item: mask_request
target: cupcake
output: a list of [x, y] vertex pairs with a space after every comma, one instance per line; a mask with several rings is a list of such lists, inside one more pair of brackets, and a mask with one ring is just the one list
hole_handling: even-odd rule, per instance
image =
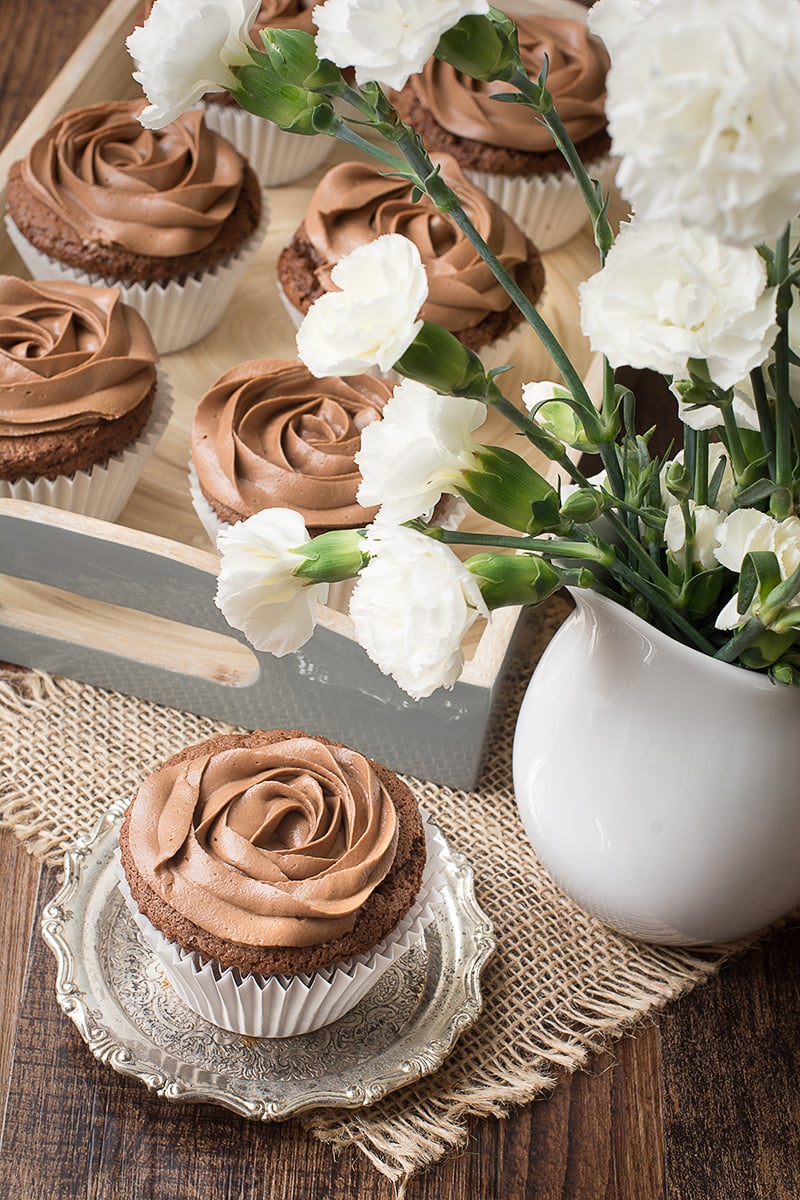
[[142, 934], [155, 953], [174, 988], [188, 1006], [217, 1025], [254, 1036], [288, 1036], [318, 1028], [346, 1012], [423, 932], [432, 915], [436, 884], [436, 852], [426, 864], [428, 836], [413, 793], [393, 772], [341, 744], [298, 731], [276, 731], [216, 737], [177, 753], [143, 783], [129, 804], [119, 836], [123, 890]]
[[9, 235], [32, 275], [38, 279], [61, 278], [121, 287], [124, 300], [143, 315], [162, 354], [186, 346], [204, 336], [217, 324], [266, 230], [267, 213], [258, 180], [245, 160], [224, 138], [206, 128], [201, 111], [191, 111], [159, 131], [145, 130], [137, 120], [143, 101], [121, 101], [74, 110], [61, 116], [10, 170], [7, 195]]
[[0, 276], [0, 496], [47, 504], [109, 520], [117, 518], [168, 421], [171, 407], [168, 387], [157, 371], [157, 352], [142, 317], [121, 301], [119, 290], [63, 281], [34, 283], [11, 276]]
[[379, 417], [392, 392], [390, 384], [371, 376], [315, 378], [299, 361], [268, 359], [244, 362], [223, 374], [202, 398], [195, 413], [191, 434], [191, 487], [194, 506], [212, 541], [220, 530], [269, 507], [291, 508], [301, 513], [311, 536], [335, 529], [359, 528], [374, 518], [377, 509], [361, 507], [355, 496], [362, 479], [355, 463], [362, 429]]
[[[250, 163], [263, 186], [281, 186], [301, 178], [322, 165], [332, 151], [333, 141], [330, 137], [302, 135], [280, 129], [269, 121], [243, 109], [228, 92], [207, 92], [202, 101], [207, 125], [231, 141]], [[300, 30], [313, 36], [316, 32], [311, 10], [319, 0], [262, 0], [251, 35], [257, 49], [263, 49], [259, 32], [268, 28]], [[153, 7], [150, 2], [145, 7], [145, 18]]]
[[[516, 92], [512, 85], [500, 81], [480, 82], [455, 70], [448, 64], [433, 58], [392, 98], [402, 118], [419, 132], [428, 150], [453, 154], [469, 177], [508, 212], [544, 252], [574, 237], [589, 216], [574, 178], [546, 128], [526, 106], [492, 100], [496, 94]], [[602, 42], [590, 36], [584, 22], [538, 14], [513, 16], [518, 25], [520, 55], [530, 79], [537, 80], [546, 56], [549, 64], [547, 83], [560, 116], [591, 178], [598, 178], [605, 189], [612, 184], [616, 166], [611, 158], [605, 113], [605, 83], [609, 62]]]
[[[345, 162], [327, 171], [311, 197], [304, 221], [278, 259], [278, 278], [281, 292], [296, 325], [320, 295], [334, 289], [330, 273], [342, 256], [386, 233], [400, 233], [415, 242], [427, 272], [429, 295], [420, 317], [444, 326], [466, 346], [478, 353], [487, 368], [505, 364], [513, 354], [512, 338], [527, 329], [520, 312], [465, 235], [425, 197], [416, 202], [412, 182], [383, 174], [381, 167], [359, 162]], [[539, 301], [544, 287], [544, 270], [537, 248], [502, 208], [465, 177], [455, 160], [447, 154], [433, 157], [447, 183], [455, 190], [474, 225], [532, 303]]]

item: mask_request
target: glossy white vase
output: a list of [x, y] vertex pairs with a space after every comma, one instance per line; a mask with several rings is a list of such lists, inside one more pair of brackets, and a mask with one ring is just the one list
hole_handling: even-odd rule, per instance
[[576, 592], [577, 608], [553, 639], [532, 676], [518, 720], [514, 746], [514, 784], [522, 822], [543, 866], [576, 903], [619, 932], [656, 943], [689, 944], [733, 940], [758, 930], [800, 904], [800, 690], [774, 685], [764, 676], [718, 662], [671, 639], [620, 606], [592, 592]]

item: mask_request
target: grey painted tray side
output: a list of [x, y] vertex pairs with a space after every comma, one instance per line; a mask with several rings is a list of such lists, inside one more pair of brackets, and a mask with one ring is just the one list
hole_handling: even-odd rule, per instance
[[450, 692], [440, 691], [425, 701], [414, 702], [371, 663], [356, 642], [334, 630], [321, 627], [300, 651], [280, 659], [252, 651], [258, 674], [251, 682], [235, 684], [141, 661], [134, 649], [124, 653], [128, 640], [134, 648], [138, 613], [150, 613], [199, 629], [223, 633], [244, 644], [244, 638], [229, 628], [213, 602], [216, 583], [213, 556], [163, 539], [42, 508], [22, 502], [0, 501], [0, 569], [5, 576], [53, 586], [79, 597], [125, 606], [116, 615], [115, 640], [121, 653], [71, 639], [67, 631], [38, 628], [34, 619], [23, 628], [0, 596], [0, 658], [250, 728], [300, 727], [353, 745], [398, 770], [455, 787], [470, 788], [475, 785], [494, 689], [461, 682]]

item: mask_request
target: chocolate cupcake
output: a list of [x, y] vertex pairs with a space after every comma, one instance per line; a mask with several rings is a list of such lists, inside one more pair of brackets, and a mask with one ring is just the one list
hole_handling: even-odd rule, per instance
[[145, 130], [137, 120], [142, 101], [121, 101], [75, 110], [62, 115], [32, 147], [24, 159], [12, 164], [8, 184], [8, 230], [14, 244], [34, 278], [64, 278], [122, 288], [124, 300], [144, 316], [161, 353], [178, 349], [200, 339], [217, 324], [266, 230], [267, 213], [259, 184], [251, 168], [230, 143], [205, 127], [201, 111], [191, 111], [159, 131]]
[[379, 417], [392, 392], [389, 383], [369, 376], [316, 378], [298, 361], [266, 358], [242, 363], [222, 375], [200, 401], [194, 416], [191, 435], [192, 472], [191, 480], [193, 504], [212, 541], [223, 528], [270, 507], [292, 508], [301, 513], [311, 536], [334, 529], [359, 528], [374, 518], [376, 508], [364, 509], [355, 497], [362, 478], [355, 463], [362, 429]]
[[[463, 74], [434, 57], [392, 98], [403, 119], [419, 132], [428, 150], [452, 154], [469, 177], [516, 220], [542, 251], [553, 249], [575, 235], [589, 217], [581, 193], [551, 135], [531, 110], [521, 105], [499, 103], [491, 97], [517, 90], [502, 81], [481, 82]], [[547, 83], [559, 114], [590, 176], [610, 187], [615, 173], [605, 115], [605, 83], [609, 62], [602, 42], [590, 36], [584, 22], [539, 14], [513, 15], [518, 27], [521, 59], [531, 80], [537, 80], [546, 56], [549, 64]]]
[[143, 783], [129, 805], [120, 833], [120, 858], [127, 898], [146, 940], [155, 951], [178, 994], [195, 1011], [222, 1026], [257, 1036], [289, 1036], [328, 1024], [357, 1003], [382, 972], [420, 936], [431, 915], [435, 861], [426, 864], [426, 830], [413, 793], [393, 772], [341, 744], [297, 731], [276, 731], [216, 737], [177, 753]]
[[156, 371], [158, 356], [146, 325], [138, 313], [121, 302], [119, 290], [61, 281], [38, 283], [0, 275], [0, 495], [43, 503], [111, 520], [120, 513], [168, 421], [171, 407], [168, 386]]
[[[420, 316], [443, 326], [480, 355], [487, 368], [505, 363], [511, 355], [510, 335], [525, 328], [522, 315], [462, 231], [426, 198], [415, 201], [411, 182], [386, 175], [379, 166], [348, 161], [327, 171], [312, 195], [304, 221], [278, 259], [279, 284], [293, 320], [298, 324], [316, 298], [334, 288], [330, 273], [342, 256], [386, 233], [401, 233], [416, 244], [427, 272], [429, 295]], [[455, 190], [474, 225], [532, 303], [539, 301], [544, 287], [544, 270], [537, 248], [506, 213], [465, 177], [455, 160], [446, 154], [433, 156], [448, 184]]]

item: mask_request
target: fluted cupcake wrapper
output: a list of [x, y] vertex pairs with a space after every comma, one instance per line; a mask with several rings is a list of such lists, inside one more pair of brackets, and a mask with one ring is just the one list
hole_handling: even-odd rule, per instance
[[249, 162], [263, 187], [282, 186], [303, 177], [319, 167], [329, 157], [334, 141], [324, 135], [309, 136], [288, 132], [280, 129], [269, 121], [236, 106], [212, 104], [203, 105], [206, 125], [228, 139]]
[[172, 392], [166, 374], [157, 366], [156, 392], [152, 412], [145, 428], [136, 440], [113, 455], [105, 463], [96, 465], [89, 471], [79, 471], [52, 479], [22, 479], [12, 482], [0, 480], [0, 498], [24, 500], [110, 521], [116, 520], [126, 504], [143, 470], [166, 428], [172, 412]]
[[[467, 177], [505, 210], [528, 236], [542, 253], [555, 249], [575, 237], [590, 217], [576, 180], [568, 170], [550, 176], [511, 177], [465, 168]], [[586, 166], [589, 177], [598, 179], [604, 191], [613, 186], [619, 162], [611, 156]]]
[[282, 1038], [304, 1034], [334, 1022], [357, 1004], [389, 968], [423, 937], [426, 928], [434, 918], [443, 880], [443, 838], [437, 827], [425, 820], [427, 860], [420, 891], [411, 909], [386, 939], [369, 952], [315, 972], [287, 978], [282, 976], [242, 975], [237, 968], [225, 968], [216, 960], [208, 961], [168, 940], [141, 914], [131, 896], [119, 862], [120, 888], [143, 939], [161, 964], [172, 987], [187, 1006], [203, 1018], [230, 1031], [255, 1037]]
[[8, 214], [5, 219], [9, 237], [32, 276], [38, 280], [61, 280], [119, 288], [122, 300], [140, 313], [146, 322], [159, 353], [166, 354], [182, 349], [200, 340], [213, 330], [222, 318], [244, 273], [251, 263], [267, 232], [270, 212], [266, 194], [262, 192], [262, 214], [258, 227], [234, 256], [225, 262], [198, 274], [164, 283], [123, 283], [71, 268], [36, 249], [21, 232]]

